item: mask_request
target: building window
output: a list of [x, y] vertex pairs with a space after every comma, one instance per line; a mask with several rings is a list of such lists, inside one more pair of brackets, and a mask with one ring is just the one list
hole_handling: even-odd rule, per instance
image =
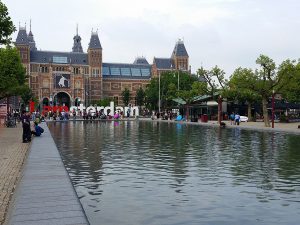
[[48, 73], [48, 67], [46, 66], [41, 66], [40, 68], [40, 72], [43, 73]]
[[73, 73], [75, 74], [79, 74], [80, 73], [80, 69], [78, 67], [74, 67], [76, 68], [73, 68]]
[[21, 58], [23, 59], [27, 59], [27, 54], [26, 53], [22, 53]]
[[38, 65], [34, 64], [31, 64], [30, 67], [30, 71], [33, 72], [38, 72], [39, 70], [37, 69], [39, 69]]
[[87, 75], [89, 74], [89, 67], [84, 67], [84, 74]]
[[63, 67], [55, 67], [55, 71], [65, 71], [65, 68]]
[[94, 77], [99, 76], [100, 72], [100, 69], [93, 69], [92, 72], [92, 74]]
[[111, 74], [112, 75], [120, 75], [120, 68], [112, 67], [110, 68]]

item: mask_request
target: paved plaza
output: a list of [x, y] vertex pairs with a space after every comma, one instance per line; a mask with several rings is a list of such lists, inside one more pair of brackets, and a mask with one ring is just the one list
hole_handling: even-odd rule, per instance
[[20, 177], [22, 166], [26, 157], [27, 151], [30, 144], [22, 144], [22, 133], [21, 124], [16, 128], [4, 128], [2, 125], [0, 128], [0, 224], [3, 224], [4, 220], [8, 207], [10, 201], [13, 193], [14, 193], [17, 182]]

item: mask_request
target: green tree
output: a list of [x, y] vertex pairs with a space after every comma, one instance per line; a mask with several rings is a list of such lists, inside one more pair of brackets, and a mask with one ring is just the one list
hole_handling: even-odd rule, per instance
[[30, 101], [31, 100], [32, 100], [34, 96], [31, 89], [28, 87], [27, 89], [23, 91], [24, 92], [20, 94], [22, 95], [20, 95], [22, 100], [25, 105], [28, 105]]
[[138, 106], [143, 106], [145, 103], [145, 91], [140, 87], [136, 92], [136, 102]]
[[227, 86], [228, 81], [225, 78], [225, 72], [217, 66], [215, 66], [210, 70], [206, 70], [202, 67], [197, 71], [197, 75], [203, 77], [206, 81], [208, 85], [207, 90], [213, 98], [215, 92], [222, 90], [224, 90]]
[[[165, 72], [160, 75], [160, 84], [161, 106], [162, 108], [166, 108], [174, 106], [174, 102], [172, 100], [177, 97], [180, 91], [191, 90], [193, 82], [197, 81], [197, 77], [192, 76], [188, 73], [180, 71], [172, 71], [174, 72], [168, 71], [170, 72]], [[157, 109], [159, 96], [158, 91], [159, 93], [159, 77], [151, 78], [151, 81], [145, 91], [146, 95], [146, 103], [149, 108], [153, 109]], [[179, 92], [178, 90], [178, 75], [179, 76]]]
[[291, 62], [293, 63], [292, 68], [291, 65], [287, 73], [289, 73], [293, 75], [288, 77], [290, 77], [290, 82], [288, 82], [288, 84], [283, 87], [281, 92], [283, 97], [284, 98], [289, 102], [296, 103], [300, 103], [300, 63], [298, 60], [297, 65], [295, 61]]
[[131, 94], [129, 90], [130, 89], [125, 88], [122, 92], [121, 96], [122, 94], [122, 100], [125, 106], [129, 106], [128, 105], [130, 101]]
[[4, 3], [0, 0], [0, 45], [7, 45], [11, 43], [11, 34], [16, 30], [10, 17], [8, 13], [8, 10]]
[[268, 113], [267, 107], [268, 99], [272, 96], [272, 92], [279, 93], [282, 89], [288, 85], [295, 72], [295, 61], [286, 60], [282, 62], [280, 66], [277, 69], [274, 61], [267, 56], [261, 54], [256, 61], [257, 64], [260, 65], [260, 69], [255, 71], [255, 81], [253, 89], [261, 98], [262, 102], [262, 106], [264, 121], [266, 127], [270, 127], [270, 123]]
[[225, 89], [223, 93], [224, 97], [225, 97], [229, 100], [238, 101], [239, 103], [244, 102], [246, 102], [248, 107], [248, 116], [250, 122], [252, 119], [251, 111], [253, 103], [257, 102], [260, 98], [260, 96], [254, 90], [255, 82], [256, 84], [255, 78], [255, 74], [252, 70], [252, 69], [243, 68], [239, 67], [241, 68], [236, 69], [230, 78], [230, 80], [228, 84], [228, 88]]
[[16, 95], [20, 95], [21, 94], [25, 91], [27, 91], [28, 87], [25, 83], [26, 79], [25, 73], [25, 69], [22, 64], [21, 61], [19, 53], [16, 48], [12, 48], [8, 47], [6, 48], [1, 48], [0, 51], [0, 99]]

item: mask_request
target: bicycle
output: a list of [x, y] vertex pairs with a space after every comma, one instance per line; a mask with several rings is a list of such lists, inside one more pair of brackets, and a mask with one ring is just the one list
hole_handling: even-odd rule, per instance
[[14, 118], [8, 116], [8, 117], [5, 118], [5, 126], [8, 127], [16, 127], [17, 126], [16, 121]]

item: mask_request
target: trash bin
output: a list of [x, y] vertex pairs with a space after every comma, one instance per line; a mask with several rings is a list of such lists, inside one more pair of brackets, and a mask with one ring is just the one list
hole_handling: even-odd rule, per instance
[[208, 115], [207, 114], [203, 114], [202, 116], [201, 114], [201, 122], [205, 122], [204, 123], [208, 122]]

